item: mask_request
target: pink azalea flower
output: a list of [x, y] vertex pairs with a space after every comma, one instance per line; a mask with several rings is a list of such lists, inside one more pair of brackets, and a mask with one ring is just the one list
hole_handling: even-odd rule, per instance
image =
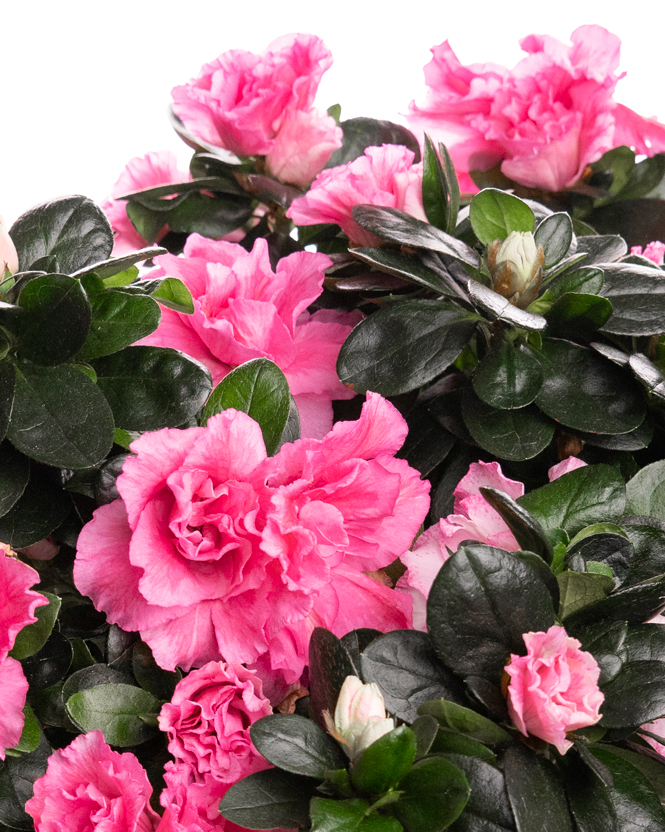
[[20, 663], [11, 657], [7, 657], [0, 661], [0, 688], [2, 695], [0, 702], [0, 760], [5, 760], [5, 751], [17, 745], [20, 740], [24, 724], [24, 716], [23, 712], [29, 687]]
[[233, 832], [244, 829], [226, 820], [219, 812], [219, 803], [232, 784], [220, 781], [209, 774], [200, 775], [195, 768], [187, 764], [168, 762], [165, 767], [164, 777], [166, 785], [160, 796], [160, 803], [165, 809], [164, 815], [156, 832], [213, 832], [213, 830], [224, 830]]
[[598, 688], [600, 669], [592, 654], [580, 649], [581, 645], [577, 639], [567, 636], [564, 627], [554, 625], [546, 632], [530, 632], [523, 635], [527, 651], [525, 656], [511, 655], [511, 662], [504, 668], [510, 679], [507, 692], [508, 711], [514, 724], [522, 734], [536, 736], [555, 746], [561, 755], [574, 745], [566, 736], [567, 732], [596, 724], [601, 717], [600, 710], [605, 695]]
[[406, 436], [406, 423], [391, 404], [371, 393], [357, 422], [339, 422], [323, 440], [302, 440], [283, 447], [275, 457], [267, 458], [259, 425], [244, 413], [229, 409], [211, 418], [205, 428], [165, 429], [137, 438], [117, 484], [121, 499], [99, 508], [79, 536], [74, 575], [77, 588], [126, 631], [139, 631], [162, 667], [187, 669], [220, 659], [233, 664], [250, 664], [260, 659], [262, 671], [281, 677], [288, 686], [298, 680], [306, 663], [309, 637], [315, 626], [326, 626], [340, 636], [353, 628], [371, 626], [384, 631], [410, 625], [410, 600], [366, 576], [363, 572], [385, 567], [408, 547], [428, 509], [428, 486], [405, 461], [393, 458]]
[[305, 34], [291, 34], [273, 41], [261, 55], [239, 50], [228, 51], [202, 67], [198, 77], [172, 90], [174, 110], [192, 134], [213, 145], [227, 149], [240, 156], [265, 155], [271, 173], [284, 181], [303, 186], [309, 183], [328, 160], [333, 151], [342, 145], [342, 132], [332, 118], [315, 110], [312, 106], [322, 75], [331, 65], [333, 57], [319, 38]]
[[280, 260], [275, 271], [271, 268], [266, 240], [257, 239], [251, 252], [235, 244], [212, 241], [193, 233], [187, 240], [182, 257], [167, 255], [155, 258], [160, 268], [151, 273], [151, 277], [166, 275], [179, 277], [191, 291], [196, 309], [192, 316], [163, 308], [159, 328], [139, 343], [177, 348], [208, 366], [215, 385], [235, 367], [253, 358], [266, 357], [275, 362], [285, 374], [300, 413], [302, 436], [322, 438], [332, 426], [332, 399], [350, 399], [355, 394], [340, 382], [336, 372], [336, 360], [342, 344], [359, 318], [357, 313], [338, 313], [327, 309], [309, 314], [306, 308], [321, 294], [325, 269], [332, 262], [326, 255], [307, 252], [294, 253]]
[[665, 254], [665, 243], [658, 241], [652, 241], [643, 250], [641, 246], [637, 246], [631, 247], [631, 254], [641, 255], [652, 261], [657, 265], [663, 265]]
[[307, 194], [292, 203], [287, 214], [297, 225], [308, 225], [324, 223], [337, 223], [349, 238], [352, 244], [358, 246], [377, 246], [382, 243], [378, 237], [364, 230], [353, 220], [351, 211], [354, 205], [367, 204], [400, 209], [423, 221], [427, 221], [422, 204], [422, 164], [413, 165], [414, 153], [404, 146], [386, 144], [381, 147], [368, 147], [363, 155], [347, 164], [325, 170], [318, 175]]
[[262, 694], [262, 687], [256, 673], [240, 665], [211, 662], [198, 670], [194, 670], [178, 683], [171, 701], [163, 706], [159, 718], [159, 728], [169, 735], [168, 749], [177, 761], [193, 766], [200, 775], [210, 773], [216, 780], [233, 783], [253, 772], [267, 768], [267, 762], [254, 748], [249, 735], [249, 727], [259, 718], [273, 713], [270, 703]]
[[[115, 198], [129, 193], [161, 185], [184, 182], [191, 178], [189, 174], [178, 169], [176, 156], [170, 150], [152, 151], [143, 156], [131, 159], [112, 188], [110, 197], [103, 201], [101, 206], [107, 217], [115, 233], [113, 255], [121, 256], [146, 246], [148, 242], [137, 232], [127, 214], [127, 202]], [[166, 224], [159, 233], [157, 241], [163, 238], [168, 231]]]
[[424, 69], [428, 93], [423, 107], [411, 103], [409, 120], [412, 126], [430, 134], [447, 145], [459, 174], [462, 190], [473, 192], [477, 190], [469, 175], [471, 170], [485, 170], [499, 163], [504, 174], [524, 186], [555, 192], [571, 186], [582, 176], [586, 166], [600, 158], [607, 150], [623, 144], [631, 146], [639, 153], [650, 155], [665, 149], [665, 126], [652, 119], [645, 119], [612, 99], [614, 89], [621, 76], [617, 75], [620, 40], [599, 25], [580, 26], [571, 35], [572, 46], [567, 46], [551, 36], [530, 35], [519, 43], [527, 54], [512, 70], [493, 64], [461, 65], [447, 41], [432, 49], [433, 59]]
[[[662, 738], [665, 739], [665, 717], [663, 717], [641, 726], [641, 728]], [[642, 734], [644, 740], [659, 754], [665, 759], [665, 744], [664, 744], [653, 738]], [[653, 618], [650, 623], [655, 623]], [[657, 622], [660, 623], [665, 623], [665, 622]]]
[[77, 736], [66, 748], [55, 750], [49, 759], [46, 774], [34, 782], [34, 796], [25, 804], [26, 811], [34, 819], [36, 832], [113, 832], [154, 832], [160, 820], [149, 803], [152, 790], [145, 771], [133, 754], [113, 751], [106, 743], [100, 730]]
[[0, 610], [0, 661], [6, 658], [13, 646], [17, 635], [23, 627], [36, 621], [35, 609], [48, 603], [47, 598], [29, 588], [39, 582], [39, 574], [29, 566], [10, 554], [11, 549], [0, 543], [0, 596], [3, 600]]

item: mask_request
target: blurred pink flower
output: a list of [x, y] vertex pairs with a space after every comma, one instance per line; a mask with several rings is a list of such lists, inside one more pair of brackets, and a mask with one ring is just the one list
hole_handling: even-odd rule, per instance
[[99, 508], [80, 534], [73, 575], [78, 589], [126, 631], [140, 631], [161, 667], [186, 669], [221, 659], [234, 664], [258, 662], [264, 675], [280, 676], [288, 686], [299, 679], [307, 660], [309, 637], [315, 626], [326, 626], [339, 636], [357, 627], [374, 627], [383, 631], [410, 626], [410, 602], [406, 597], [362, 574], [388, 565], [408, 547], [429, 508], [428, 486], [406, 462], [393, 457], [406, 438], [406, 423], [390, 402], [370, 393], [357, 422], [339, 422], [323, 440], [301, 440], [284, 446], [274, 457], [267, 458], [259, 425], [246, 414], [230, 409], [210, 418], [205, 428], [167, 429], [145, 434], [135, 441], [117, 484], [121, 499]]
[[321, 438], [332, 427], [332, 399], [350, 399], [355, 395], [339, 381], [336, 370], [337, 356], [344, 341], [359, 318], [359, 313], [338, 313], [328, 309], [309, 314], [306, 308], [321, 294], [325, 268], [332, 262], [325, 254], [298, 252], [280, 259], [274, 272], [270, 264], [267, 242], [261, 238], [257, 239], [251, 252], [236, 244], [213, 241], [192, 233], [186, 242], [182, 256], [164, 255], [155, 259], [160, 268], [151, 272], [151, 277], [171, 275], [180, 278], [193, 294], [195, 313], [188, 315], [163, 308], [159, 327], [139, 343], [178, 349], [205, 364], [211, 372], [215, 386], [235, 367], [253, 358], [265, 357], [275, 362], [285, 374], [299, 410], [302, 436]]
[[0, 215], [0, 280], [4, 277], [6, 270], [11, 274], [17, 273], [19, 267], [19, 261], [17, 252], [14, 244], [5, 225], [3, 218]]
[[46, 774], [34, 782], [34, 796], [25, 804], [26, 812], [34, 818], [36, 832], [130, 832], [154, 832], [159, 822], [159, 817], [150, 806], [151, 787], [144, 769], [133, 754], [113, 751], [106, 743], [100, 730], [77, 736], [65, 749], [56, 749], [49, 758]]
[[[111, 190], [111, 196], [102, 202], [101, 206], [107, 217], [115, 233], [113, 254], [119, 257], [148, 245], [147, 241], [137, 232], [127, 214], [127, 202], [115, 198], [129, 193], [162, 185], [184, 182], [191, 178], [189, 174], [178, 169], [176, 155], [168, 150], [148, 152], [144, 157], [135, 157], [130, 160]], [[168, 230], [166, 224], [159, 232], [157, 242], [165, 236]]]
[[380, 147], [368, 147], [364, 154], [349, 163], [326, 170], [319, 174], [306, 195], [293, 201], [287, 215], [298, 225], [308, 225], [324, 223], [337, 223], [355, 246], [378, 246], [382, 242], [377, 236], [363, 229], [353, 220], [351, 211], [354, 205], [367, 204], [400, 209], [423, 221], [427, 220], [422, 203], [422, 164], [413, 165], [414, 153], [402, 145], [385, 144]]
[[657, 265], [663, 265], [665, 254], [665, 243], [658, 241], [652, 241], [643, 250], [641, 246], [637, 246], [631, 247], [631, 254], [641, 255], [652, 261]]
[[512, 70], [495, 64], [461, 65], [447, 41], [432, 49], [433, 59], [424, 69], [428, 93], [423, 107], [410, 104], [410, 124], [447, 145], [457, 169], [462, 191], [473, 192], [477, 190], [469, 175], [471, 170], [486, 170], [500, 162], [503, 174], [524, 186], [555, 192], [571, 186], [582, 176], [586, 166], [600, 158], [607, 150], [625, 144], [642, 154], [652, 155], [665, 149], [665, 126], [653, 119], [645, 119], [612, 99], [619, 76], [615, 72], [619, 62], [620, 40], [599, 25], [580, 26], [571, 35], [571, 47], [548, 35], [530, 35], [519, 42], [527, 55]]
[[605, 697], [598, 687], [600, 668], [591, 653], [580, 650], [580, 641], [567, 635], [563, 627], [554, 625], [546, 632], [530, 632], [523, 635], [527, 651], [525, 656], [511, 655], [511, 662], [504, 668], [510, 679], [507, 691], [507, 705], [512, 721], [522, 734], [536, 736], [555, 746], [560, 754], [565, 754], [574, 744], [565, 737], [567, 732], [595, 724], [601, 719], [600, 709]]

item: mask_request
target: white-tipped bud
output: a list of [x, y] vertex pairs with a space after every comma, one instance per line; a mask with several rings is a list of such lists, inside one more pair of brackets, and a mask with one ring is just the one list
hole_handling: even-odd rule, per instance
[[335, 710], [334, 719], [334, 728], [337, 735], [348, 746], [347, 753], [353, 759], [377, 739], [395, 728], [394, 720], [386, 716], [384, 700], [380, 690], [375, 683], [363, 684], [359, 678], [354, 676], [347, 676], [342, 686]]
[[541, 280], [544, 261], [544, 252], [542, 246], [537, 245], [532, 232], [522, 232], [512, 231], [504, 241], [495, 240], [491, 247], [488, 256], [488, 266], [493, 282], [493, 289], [518, 307], [525, 308], [536, 299]]

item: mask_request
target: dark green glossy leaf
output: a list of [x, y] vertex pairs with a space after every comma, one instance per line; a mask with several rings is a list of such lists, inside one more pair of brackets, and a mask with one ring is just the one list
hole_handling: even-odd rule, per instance
[[69, 716], [84, 731], [101, 730], [108, 744], [121, 747], [137, 745], [147, 740], [156, 733], [156, 728], [146, 722], [145, 717], [158, 714], [161, 704], [155, 697], [137, 686], [122, 684], [105, 684], [79, 691], [68, 698], [65, 703]]
[[662, 197], [663, 193], [662, 183], [650, 197], [635, 199], [625, 202], [619, 202], [601, 206], [592, 211], [587, 217], [599, 231], [614, 233], [618, 232], [626, 239], [631, 247], [635, 245], [645, 246], [653, 240], [659, 240], [663, 233], [663, 229], [665, 225], [665, 205]]
[[494, 488], [481, 486], [479, 490], [484, 499], [499, 513], [522, 549], [539, 555], [549, 564], [552, 560], [552, 548], [540, 523], [521, 506], [506, 494]]
[[142, 238], [149, 243], [154, 243], [159, 235], [159, 233], [165, 226], [168, 219], [167, 214], [161, 211], [155, 211], [148, 208], [138, 202], [129, 202], [127, 205], [127, 215], [135, 229]]
[[624, 145], [612, 149], [603, 154], [600, 159], [593, 163], [591, 167], [594, 173], [602, 173], [609, 172], [611, 175], [611, 181], [607, 186], [608, 192], [612, 195], [619, 193], [626, 183], [629, 181], [631, 173], [635, 164], [635, 154], [632, 149]]
[[535, 398], [542, 384], [543, 378], [542, 370], [539, 363], [528, 350], [522, 347], [516, 347], [507, 340], [502, 340], [498, 346], [486, 354], [476, 369], [473, 376], [473, 387], [475, 392], [486, 404], [499, 409], [510, 409], [521, 408], [531, 403]]
[[660, 153], [644, 159], [630, 168], [630, 174], [625, 184], [615, 195], [616, 200], [635, 200], [645, 196], [662, 182], [665, 172], [665, 154]]
[[24, 719], [24, 725], [19, 742], [12, 750], [13, 754], [20, 753], [20, 754], [33, 752], [38, 748], [41, 734], [39, 724], [32, 709], [28, 703], [23, 707]]
[[[71, 276], [78, 277], [92, 273], [96, 274], [99, 278], [105, 281], [107, 286], [121, 285], [115, 282], [108, 282], [110, 278], [126, 273], [137, 263], [168, 253], [166, 249], [159, 246], [150, 246], [120, 257], [106, 259], [92, 264], [77, 271]], [[138, 275], [138, 270], [134, 269], [134, 274]]]
[[419, 471], [421, 475], [425, 477], [447, 457], [457, 441], [455, 436], [449, 432], [421, 405], [411, 410], [407, 416], [407, 423], [409, 430], [404, 444], [396, 456], [407, 460], [412, 467]]
[[25, 286], [19, 298], [19, 305], [23, 311], [18, 320], [17, 331], [19, 356], [39, 364], [51, 366], [65, 362], [79, 350], [86, 340], [91, 321], [91, 311], [90, 304], [79, 280], [62, 274], [49, 274], [34, 279]]
[[68, 677], [62, 688], [62, 697], [65, 701], [78, 692], [91, 689], [101, 685], [124, 684], [132, 683], [131, 677], [120, 671], [100, 663], [77, 670]]
[[602, 749], [612, 753], [620, 757], [628, 762], [640, 771], [648, 780], [653, 790], [659, 798], [662, 804], [665, 797], [665, 768], [662, 764], [652, 757], [648, 757], [641, 753], [636, 753], [627, 749], [613, 745], [603, 745]]
[[24, 811], [25, 804], [33, 795], [33, 785], [35, 781], [46, 773], [48, 758], [52, 750], [44, 735], [40, 731], [40, 740], [38, 748], [30, 753], [22, 754], [18, 757], [7, 757], [3, 764], [0, 764], [0, 823], [11, 829], [28, 830], [34, 830], [34, 819]]
[[[576, 539], [572, 541], [568, 551], [568, 556], [580, 555], [587, 563], [591, 561], [605, 564], [612, 570], [612, 574], [619, 586], [625, 578], [634, 555], [634, 550], [630, 541], [623, 534], [607, 531], [602, 531], [603, 525], [599, 524], [597, 533], [590, 534], [581, 539]], [[597, 528], [592, 525], [591, 529]]]
[[153, 332], [158, 326], [160, 319], [160, 310], [156, 302], [147, 296], [130, 294], [121, 290], [107, 289], [92, 296], [90, 302], [92, 313], [92, 318], [88, 336], [78, 354], [78, 358], [86, 361], [117, 352]]
[[624, 646], [626, 653], [626, 661], [630, 662], [641, 661], [665, 661], [665, 627], [661, 625], [646, 624], [641, 626], [630, 627], [627, 631]]
[[504, 240], [512, 231], [523, 232], [533, 232], [535, 221], [533, 211], [520, 199], [504, 191], [493, 188], [486, 188], [476, 195], [471, 202], [469, 216], [473, 230], [480, 242], [488, 246], [497, 239]]
[[36, 653], [22, 661], [23, 672], [29, 684], [31, 695], [36, 691], [50, 687], [64, 678], [70, 668], [73, 656], [73, 651], [70, 643], [66, 637], [56, 630], [53, 630], [44, 646]]
[[20, 497], [10, 510], [0, 517], [0, 540], [11, 545], [15, 549], [26, 547], [41, 540], [59, 526], [65, 519], [71, 508], [71, 502], [67, 494], [56, 483], [46, 476], [33, 475]]
[[665, 461], [661, 460], [650, 464], [641, 469], [626, 485], [626, 491], [627, 501], [626, 510], [630, 513], [637, 515], [649, 515], [665, 521]]
[[419, 259], [385, 249], [377, 248], [353, 248], [352, 253], [361, 260], [388, 274], [395, 275], [418, 285], [451, 297], [460, 297], [460, 292], [451, 276], [447, 280], [441, 275], [422, 264]]
[[[571, 762], [566, 778], [566, 790], [570, 808], [579, 832], [621, 832], [612, 802], [610, 789], [585, 765], [581, 761], [577, 760]], [[591, 755], [590, 750], [586, 753]]]
[[567, 272], [548, 286], [543, 298], [549, 301], [555, 301], [567, 293], [582, 293], [594, 295], [600, 294], [604, 281], [604, 273], [602, 269], [594, 267], [584, 267], [571, 272]]
[[491, 320], [500, 320], [512, 326], [536, 332], [543, 332], [547, 325], [546, 319], [540, 315], [521, 309], [514, 305], [506, 298], [474, 279], [469, 279], [467, 286], [472, 301], [486, 313]]
[[450, 754], [449, 759], [464, 772], [471, 789], [471, 795], [463, 813], [450, 828], [451, 832], [502, 832], [515, 830], [514, 820], [507, 796], [503, 774], [500, 770], [482, 760], [456, 754]]
[[352, 785], [362, 793], [380, 795], [395, 787], [410, 770], [416, 756], [417, 742], [415, 734], [407, 726], [403, 725], [380, 737], [364, 750], [361, 756], [355, 760], [350, 772]]
[[625, 586], [614, 592], [603, 600], [598, 601], [570, 616], [567, 622], [567, 629], [571, 630], [604, 619], [609, 622], [618, 621], [624, 621], [630, 624], [643, 624], [665, 608], [665, 577], [658, 577], [646, 582], [630, 586]]
[[394, 813], [408, 832], [438, 832], [449, 827], [451, 823], [458, 818], [469, 799], [470, 791], [468, 782], [461, 769], [443, 757], [432, 757], [417, 761], [410, 772], [400, 781], [399, 788], [403, 793], [392, 808]]
[[[432, 753], [438, 753], [453, 754], [462, 756], [473, 757], [492, 763], [496, 763], [496, 755], [485, 745], [462, 734], [446, 730], [440, 730], [436, 736], [435, 740], [431, 748]], [[424, 715], [418, 719], [423, 719], [430, 715]]]
[[620, 832], [663, 832], [665, 828], [665, 813], [646, 776], [628, 761], [604, 748], [593, 748], [592, 753], [605, 765], [610, 769], [613, 779], [613, 785], [610, 796]]
[[[193, 193], [165, 215], [171, 232], [188, 233], [198, 233], [216, 240], [240, 227], [252, 216], [253, 204], [251, 200], [241, 197], [235, 197], [229, 196], [223, 199], [218, 196], [212, 197], [197, 193]], [[131, 207], [136, 207], [134, 202], [127, 208]]]
[[57, 596], [42, 590], [40, 594], [47, 598], [49, 604], [40, 606], [35, 609], [35, 614], [37, 621], [24, 627], [17, 635], [13, 648], [10, 653], [13, 658], [20, 660], [24, 659], [40, 650], [48, 639], [54, 627], [61, 604], [61, 599]]
[[429, 715], [423, 715], [415, 718], [410, 727], [416, 737], [417, 742], [416, 759], [420, 759], [428, 754], [439, 732], [439, 725], [436, 719]]
[[475, 441], [483, 448], [501, 458], [520, 461], [532, 458], [548, 446], [554, 435], [554, 424], [539, 412], [535, 406], [512, 410], [495, 409], [477, 397], [471, 389], [466, 389], [462, 399], [462, 414], [466, 425]]
[[133, 644], [131, 659], [131, 665], [134, 676], [139, 685], [158, 699], [170, 701], [172, 697], [177, 684], [182, 678], [182, 673], [177, 669], [173, 672], [162, 669], [156, 662], [149, 646], [141, 640]]
[[460, 704], [465, 702], [463, 687], [455, 676], [438, 661], [427, 634], [412, 630], [397, 630], [381, 636], [373, 641], [362, 653], [361, 666], [364, 680], [376, 683], [382, 691], [388, 712], [409, 723], [417, 717], [419, 704], [435, 699], [448, 699]]
[[363, 117], [357, 117], [340, 122], [343, 133], [343, 145], [332, 154], [325, 167], [325, 169], [349, 163], [358, 157], [363, 155], [366, 148], [373, 146], [379, 147], [384, 144], [391, 144], [404, 145], [414, 152], [414, 163], [420, 162], [420, 148], [417, 139], [407, 128], [392, 122]]
[[665, 574], [665, 529], [658, 526], [659, 520], [644, 517], [623, 518], [624, 529], [633, 546], [635, 551], [625, 583], [629, 585], [640, 583], [658, 575]]
[[126, 430], [146, 431], [181, 425], [193, 416], [202, 406], [208, 397], [212, 386], [209, 373], [204, 366], [176, 350], [158, 347], [134, 346], [96, 360], [94, 366], [98, 379], [98, 385], [110, 404], [117, 425]]
[[612, 303], [613, 315], [603, 327], [604, 332], [620, 335], [648, 335], [665, 331], [665, 274], [661, 270], [624, 263], [615, 263], [603, 266], [604, 276], [603, 296], [607, 297]]
[[191, 293], [187, 287], [180, 279], [172, 277], [166, 277], [152, 294], [152, 297], [158, 301], [161, 305], [181, 313], [188, 314], [193, 314], [194, 310], [194, 306]]
[[350, 675], [360, 676], [360, 669], [355, 666], [347, 649], [334, 634], [322, 627], [316, 627], [311, 635], [309, 647], [310, 686], [310, 716], [325, 731], [326, 724], [323, 714], [326, 710], [331, 717], [334, 713], [339, 693], [346, 677]]
[[291, 402], [291, 397], [288, 383], [282, 371], [271, 361], [265, 358], [257, 358], [242, 364], [226, 375], [212, 393], [203, 410], [202, 426], [214, 415], [230, 408], [242, 411], [258, 422], [261, 427], [268, 455], [275, 452], [286, 426]]
[[310, 810], [312, 826], [312, 832], [402, 832], [402, 826], [396, 819], [374, 813], [369, 814], [369, 802], [356, 798], [342, 801], [316, 797], [312, 801]]
[[289, 411], [285, 427], [278, 444], [275, 453], [285, 444], [294, 442], [301, 438], [301, 426], [298, 408], [292, 395], [290, 399]]
[[[0, 440], [5, 438], [13, 405], [15, 382], [15, 370], [13, 364], [9, 361], [0, 361]], [[0, 497], [0, 508], [2, 505], [2, 497]]]
[[329, 734], [325, 733], [312, 721], [296, 714], [274, 714], [263, 718], [252, 724], [250, 733], [252, 741], [257, 750], [271, 763], [281, 769], [299, 775], [323, 779], [326, 771], [345, 767], [346, 760], [339, 746]]
[[538, 225], [534, 234], [536, 245], [542, 245], [545, 256], [545, 267], [549, 268], [557, 264], [565, 257], [569, 250], [573, 239], [573, 231], [572, 220], [568, 214], [560, 212], [545, 217]]
[[554, 612], [549, 591], [532, 566], [509, 553], [485, 545], [469, 545], [460, 549], [445, 562], [433, 584], [427, 603], [428, 629], [436, 652], [445, 664], [460, 675], [478, 675], [498, 682], [510, 654], [524, 652], [523, 632], [544, 631], [554, 624]]
[[502, 728], [494, 722], [471, 709], [442, 699], [438, 699], [421, 705], [418, 710], [419, 714], [428, 714], [435, 717], [443, 727], [486, 745], [504, 746], [510, 742], [510, 735]]
[[585, 267], [598, 263], [607, 264], [612, 263], [627, 253], [627, 246], [625, 240], [617, 235], [612, 234], [608, 235], [597, 235], [583, 236], [578, 238], [577, 254], [584, 252], [587, 254], [587, 259], [583, 262]]
[[563, 622], [569, 616], [581, 609], [599, 600], [604, 599], [614, 586], [613, 579], [601, 574], [580, 573], [568, 570], [557, 576], [560, 592], [560, 600], [559, 617]]
[[22, 362], [16, 368], [16, 381], [14, 406], [7, 436], [18, 449], [34, 459], [51, 465], [76, 469], [89, 467], [103, 459], [110, 449], [113, 441], [113, 416], [102, 392], [86, 375], [67, 365], [48, 368]]
[[516, 744], [507, 749], [504, 759], [504, 774], [509, 801], [515, 818], [518, 832], [573, 832], [574, 827], [561, 781], [553, 765], [524, 746]]
[[30, 473], [30, 466], [28, 458], [21, 454], [8, 442], [2, 442], [0, 446], [0, 517], [8, 512], [24, 492], [28, 482]]
[[602, 726], [608, 728], [622, 728], [635, 727], [653, 720], [665, 714], [665, 661], [628, 661], [624, 663], [619, 673], [604, 685], [605, 700], [601, 708], [602, 717], [601, 722]]
[[661, 401], [665, 401], [665, 375], [650, 361], [643, 355], [639, 353], [630, 356], [629, 365], [636, 377], [647, 389], [651, 393], [653, 398]]
[[9, 231], [18, 252], [21, 271], [29, 270], [41, 258], [51, 254], [57, 258], [60, 269], [67, 275], [110, 256], [113, 244], [113, 234], [107, 218], [102, 211], [92, 200], [82, 196], [66, 196], [38, 206], [21, 215]]
[[553, 334], [564, 335], [576, 335], [580, 333], [601, 328], [612, 315], [612, 305], [607, 298], [591, 294], [571, 293], [565, 293], [554, 303], [547, 315], [548, 326]]
[[455, 360], [473, 334], [476, 322], [451, 302], [437, 300], [415, 300], [386, 307], [371, 315], [355, 327], [340, 350], [337, 366], [338, 375], [343, 382], [357, 392], [376, 391], [387, 397], [416, 389], [441, 373]]
[[423, 179], [422, 188], [423, 204], [427, 217], [431, 224], [450, 234], [454, 233], [456, 225], [460, 197], [459, 186], [452, 161], [448, 152], [444, 145], [440, 144], [440, 157], [433, 143], [426, 133], [424, 139]]
[[311, 780], [276, 769], [270, 769], [249, 775], [232, 786], [221, 801], [220, 812], [224, 818], [238, 825], [251, 829], [264, 829], [269, 830], [279, 828], [291, 829], [307, 825], [309, 821], [309, 810], [310, 800], [313, 795], [313, 784]]
[[629, 381], [630, 377], [620, 368], [606, 361], [595, 352], [568, 341], [548, 338], [543, 341], [542, 349], [534, 353], [543, 367], [544, 380], [535, 402], [547, 415], [566, 426], [580, 430], [600, 433], [623, 434], [635, 429], [642, 423], [645, 413], [645, 406], [638, 389]]

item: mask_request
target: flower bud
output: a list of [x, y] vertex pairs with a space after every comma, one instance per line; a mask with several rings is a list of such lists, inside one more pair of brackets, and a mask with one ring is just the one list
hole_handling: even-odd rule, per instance
[[4, 276], [7, 269], [10, 275], [16, 273], [19, 267], [18, 255], [15, 246], [11, 239], [1, 216], [0, 217], [0, 281]]
[[512, 231], [504, 241], [494, 240], [488, 255], [488, 266], [493, 282], [494, 291], [506, 298], [513, 304], [523, 309], [536, 299], [541, 280], [544, 261], [544, 252], [542, 246], [536, 244], [532, 232], [520, 232]]
[[348, 746], [347, 754], [353, 758], [363, 751], [377, 739], [395, 728], [394, 720], [386, 716], [384, 701], [380, 690], [375, 683], [363, 684], [356, 676], [347, 676], [342, 686], [335, 710], [334, 719], [335, 734]]

